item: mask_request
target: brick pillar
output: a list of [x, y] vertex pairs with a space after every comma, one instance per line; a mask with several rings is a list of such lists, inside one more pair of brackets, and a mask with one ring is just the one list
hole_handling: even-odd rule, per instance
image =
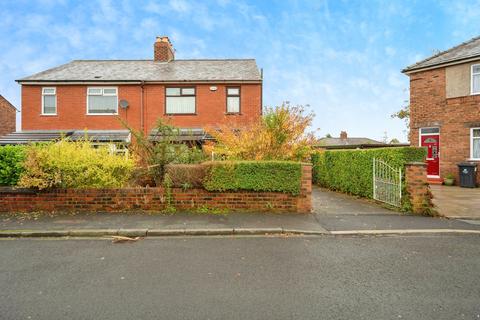
[[310, 213], [312, 209], [312, 164], [302, 163], [301, 188], [300, 193], [298, 197], [297, 206], [297, 212], [302, 213]]
[[433, 206], [431, 200], [431, 194], [427, 180], [426, 163], [420, 162], [414, 162], [406, 164], [405, 169], [405, 174], [406, 188], [412, 207], [413, 213], [418, 213], [423, 214], [430, 213]]

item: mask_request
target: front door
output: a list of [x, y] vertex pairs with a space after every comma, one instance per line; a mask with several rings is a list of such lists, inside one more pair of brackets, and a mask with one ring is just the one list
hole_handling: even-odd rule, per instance
[[421, 135], [421, 146], [427, 148], [427, 176], [439, 176], [439, 138], [439, 134], [429, 134], [427, 135]]

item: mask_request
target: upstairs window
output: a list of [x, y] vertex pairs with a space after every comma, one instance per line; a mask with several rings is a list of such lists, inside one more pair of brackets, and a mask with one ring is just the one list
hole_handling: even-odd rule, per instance
[[56, 98], [56, 88], [52, 87], [53, 88], [48, 88], [44, 87], [43, 89], [42, 87], [42, 114], [45, 115], [56, 115], [57, 113]]
[[240, 111], [240, 88], [238, 87], [228, 87], [227, 90], [227, 113], [239, 113]]
[[103, 88], [99, 87], [92, 87], [87, 89], [87, 114], [92, 115], [113, 115], [118, 114], [118, 101], [117, 88], [113, 87], [107, 87]]
[[473, 160], [480, 160], [480, 128], [472, 128], [471, 131], [471, 157], [469, 157]]
[[195, 88], [191, 87], [187, 88], [186, 87], [178, 88], [171, 87], [166, 89], [166, 114], [196, 114], [196, 98], [195, 94], [196, 92]]
[[471, 70], [471, 94], [480, 94], [480, 64], [475, 64], [477, 65], [472, 65]]

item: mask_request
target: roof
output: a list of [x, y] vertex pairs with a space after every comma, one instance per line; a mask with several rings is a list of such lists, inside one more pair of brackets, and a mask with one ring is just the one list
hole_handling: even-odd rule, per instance
[[[176, 142], [177, 141], [199, 141], [212, 140], [213, 138], [202, 129], [200, 128], [179, 128], [178, 133], [175, 137]], [[149, 139], [154, 141], [158, 141], [162, 138], [161, 134], [159, 134], [157, 129], [152, 129], [149, 135]]]
[[130, 134], [128, 130], [93, 130], [89, 131], [81, 130], [33, 130], [31, 131], [14, 132], [1, 137], [0, 138], [0, 145], [8, 145], [25, 144], [37, 142], [45, 142], [58, 140], [63, 136], [75, 141], [83, 139], [86, 137], [91, 141], [96, 142], [130, 142]]
[[19, 83], [32, 81], [37, 82], [73, 82], [78, 81], [87, 82], [137, 82], [141, 81], [152, 82], [175, 82], [208, 81], [262, 81], [261, 74], [254, 59], [207, 59], [203, 60], [173, 60], [169, 62], [164, 62], [149, 60], [75, 60], [48, 70], [17, 80]]
[[[18, 111], [15, 106], [12, 105], [6, 98], [1, 95], [0, 96], [0, 100], [0, 105], [5, 105], [9, 106], [17, 112]], [[1, 102], [5, 102], [3, 103], [1, 103]]]
[[480, 36], [479, 36], [445, 51], [440, 52], [434, 55], [416, 63], [405, 68], [401, 72], [407, 73], [421, 70], [426, 68], [430, 68], [439, 67], [445, 64], [456, 63], [460, 63], [465, 60], [472, 59], [479, 57], [480, 59]]
[[340, 138], [329, 138], [325, 137], [320, 139], [319, 139], [316, 145], [314, 146], [321, 147], [325, 147], [348, 146], [353, 146], [373, 144], [374, 145], [385, 145], [384, 143], [368, 138], [361, 137], [355, 138], [348, 138], [344, 139]]

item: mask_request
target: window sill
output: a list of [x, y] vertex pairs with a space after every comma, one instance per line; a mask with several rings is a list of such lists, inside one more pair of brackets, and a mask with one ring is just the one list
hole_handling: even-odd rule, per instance
[[56, 114], [40, 114], [40, 116], [45, 117], [54, 117], [59, 115]]
[[467, 158], [469, 159], [466, 159], [466, 161], [479, 162], [480, 162], [480, 159], [471, 158]]
[[164, 116], [195, 116], [198, 114], [196, 113], [165, 113]]
[[115, 116], [119, 114], [117, 113], [88, 113], [85, 115], [90, 116]]
[[242, 115], [242, 113], [238, 112], [226, 112], [225, 115]]

